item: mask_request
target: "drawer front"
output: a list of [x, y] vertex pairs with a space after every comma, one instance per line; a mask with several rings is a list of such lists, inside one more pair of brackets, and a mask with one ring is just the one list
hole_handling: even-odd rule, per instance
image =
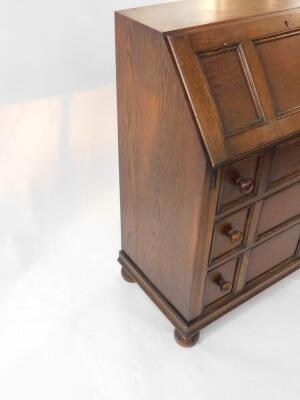
[[225, 254], [237, 251], [243, 247], [246, 240], [247, 233], [250, 220], [251, 208], [245, 208], [226, 217], [220, 220], [215, 223], [213, 238], [212, 242], [211, 255], [210, 260], [213, 261], [221, 256], [225, 255]]
[[300, 177], [300, 138], [292, 140], [278, 146], [277, 147], [274, 154], [270, 177], [270, 186], [274, 187], [282, 183], [287, 180], [291, 179], [299, 175]]
[[291, 258], [295, 257], [298, 247], [300, 231], [300, 224], [288, 229], [262, 244], [252, 249], [246, 275], [246, 282], [248, 282], [259, 276], [279, 264], [285, 261], [288, 262]]
[[233, 259], [219, 267], [209, 272], [207, 276], [205, 292], [204, 305], [207, 306], [228, 295], [232, 292], [233, 285], [237, 267], [238, 263], [238, 259]]
[[222, 175], [222, 177], [219, 200], [219, 212], [232, 207], [255, 196], [258, 185], [258, 173], [259, 157], [249, 157], [249, 158], [233, 164], [224, 168]]
[[274, 228], [290, 220], [295, 217], [300, 216], [300, 182], [269, 197], [263, 201], [262, 209], [257, 232], [257, 235], [260, 236]]

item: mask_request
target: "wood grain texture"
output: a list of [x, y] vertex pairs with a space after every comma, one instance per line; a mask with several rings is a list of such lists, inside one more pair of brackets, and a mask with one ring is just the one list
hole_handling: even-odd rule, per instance
[[289, 263], [289, 262], [295, 255], [300, 233], [300, 226], [299, 224], [289, 229], [276, 236], [271, 240], [267, 241], [253, 249], [250, 256], [250, 261], [247, 268], [246, 283], [266, 272], [275, 266], [283, 262]]
[[234, 134], [253, 127], [264, 122], [264, 117], [261, 111], [261, 107], [253, 93], [255, 93], [248, 78], [247, 71], [243, 67], [242, 56], [243, 58], [241, 47], [237, 46], [234, 46], [216, 51], [199, 53], [198, 57], [206, 78], [217, 108], [222, 124], [224, 135]]
[[[241, 204], [248, 199], [252, 198], [256, 195], [259, 182], [259, 167], [260, 157], [248, 157], [248, 158], [236, 163], [226, 166], [223, 170], [223, 174], [219, 197], [218, 208], [219, 212], [232, 207], [237, 204]], [[249, 193], [245, 193], [241, 192], [239, 187], [238, 182], [242, 178], [251, 179], [254, 185], [253, 190]]]
[[[298, 84], [293, 86], [292, 82], [298, 79], [296, 48], [299, 44], [295, 38], [299, 38], [300, 10], [292, 12], [262, 17], [256, 20], [236, 21], [229, 24], [221, 24], [217, 26], [200, 26], [196, 29], [168, 35], [172, 50], [198, 124], [199, 130], [207, 149], [213, 167], [217, 167], [241, 157], [246, 157], [263, 148], [277, 143], [298, 132], [300, 124], [300, 115], [297, 104]], [[286, 70], [288, 85], [286, 89], [280, 75], [281, 68]], [[292, 51], [285, 49], [285, 43], [278, 48], [279, 38], [284, 41], [292, 40], [288, 43]], [[270, 46], [276, 42], [276, 47], [264, 51], [265, 57], [262, 56], [262, 46]], [[287, 108], [282, 112], [278, 111], [277, 101], [282, 102], [281, 108]], [[285, 61], [279, 60], [282, 54]]]
[[180, 85], [165, 42], [162, 36], [117, 14], [116, 19], [117, 73], [118, 96], [119, 142], [122, 235], [122, 248], [153, 283], [178, 310], [186, 319], [190, 318], [190, 300], [199, 233], [199, 221], [202, 209], [204, 185], [209, 185], [206, 175], [206, 160], [198, 137], [197, 131]]
[[223, 0], [221, 4], [219, 0], [188, 0], [137, 8], [121, 11], [126, 16], [151, 28], [160, 32], [167, 32], [175, 30], [188, 29], [196, 26], [210, 24], [216, 24], [221, 22], [252, 17], [294, 9], [300, 7], [300, 0], [276, 0], [268, 1], [254, 0], [247, 2], [239, 0]]
[[[195, 344], [200, 329], [300, 267], [300, 125], [298, 53], [300, 26], [300, 0], [245, 3], [241, 0], [204, 2], [179, 3], [125, 12], [116, 14], [116, 48], [122, 247], [119, 258], [125, 280], [138, 283], [176, 328], [175, 337], [178, 343], [187, 346]], [[204, 12], [191, 17], [191, 9]], [[205, 13], [216, 6], [215, 14]], [[285, 10], [299, 6], [294, 12]], [[198, 19], [198, 27], [191, 23]], [[286, 80], [281, 79], [281, 69]]]
[[[291, 259], [289, 264], [284, 263], [276, 266], [271, 270], [255, 279], [246, 285], [244, 290], [232, 297], [226, 297], [223, 302], [221, 301], [214, 303], [205, 309], [203, 313], [189, 322], [184, 319], [177, 311], [154, 286], [145, 276], [140, 270], [124, 252], [120, 252], [119, 262], [129, 270], [131, 274], [139, 285], [168, 319], [183, 337], [190, 337], [199, 332], [199, 330], [216, 320], [259, 293], [300, 268], [300, 259]], [[300, 248], [299, 244], [297, 250], [299, 255]]]
[[269, 231], [275, 227], [290, 221], [291, 219], [296, 217], [300, 218], [300, 183], [298, 183], [283, 190], [282, 190], [268, 198], [263, 201], [260, 219], [257, 231], [257, 235], [262, 235]]
[[192, 320], [200, 315], [204, 308], [204, 303], [205, 283], [209, 262], [212, 238], [214, 226], [214, 221], [217, 210], [217, 205], [221, 181], [221, 171], [213, 171], [207, 168], [206, 175], [207, 182], [204, 186], [202, 209], [198, 227], [198, 242], [196, 248], [197, 248], [194, 274], [192, 284], [189, 313]]
[[289, 263], [285, 262], [281, 263], [252, 281], [245, 286], [244, 290], [233, 297], [225, 298], [223, 302], [222, 301], [217, 302], [206, 308], [205, 312], [195, 320], [188, 324], [188, 332], [191, 334], [198, 331], [206, 326], [251, 298], [275, 283], [284, 278], [291, 273], [299, 269], [300, 267], [300, 258], [295, 259], [291, 258]]
[[175, 61], [182, 79], [183, 84], [186, 90], [201, 136], [205, 144], [209, 157], [212, 166], [215, 167], [219, 162], [228, 158], [223, 142], [223, 129], [221, 121], [218, 114], [216, 106], [212, 98], [208, 83], [200, 66], [197, 58], [189, 44], [189, 39], [187, 35], [178, 35], [168, 37], [169, 44]]
[[284, 143], [278, 146], [275, 150], [270, 177], [270, 188], [275, 187], [280, 185], [283, 183], [291, 181], [294, 178], [300, 176], [300, 141], [298, 137], [297, 139]]
[[[212, 241], [211, 256], [211, 260], [213, 261], [217, 258], [227, 253], [234, 254], [234, 250], [235, 251], [243, 246], [246, 240], [247, 236], [247, 229], [249, 221], [250, 215], [250, 208], [245, 208], [237, 212], [229, 215], [225, 218], [217, 221], [215, 224], [213, 237]], [[230, 239], [229, 231], [242, 232], [241, 240], [234, 241]]]
[[219, 283], [221, 279], [229, 283], [233, 286], [238, 260], [239, 259], [234, 259], [229, 261], [221, 266], [209, 272], [207, 276], [205, 295], [205, 301], [204, 299], [205, 307], [224, 297], [230, 295], [231, 289], [227, 292], [222, 290]]
[[258, 41], [256, 44], [256, 48], [259, 54], [272, 94], [277, 116], [282, 118], [286, 115], [300, 111], [300, 58], [294, 55], [300, 53], [300, 36], [299, 32], [293, 32], [289, 34], [277, 35], [271, 38]]

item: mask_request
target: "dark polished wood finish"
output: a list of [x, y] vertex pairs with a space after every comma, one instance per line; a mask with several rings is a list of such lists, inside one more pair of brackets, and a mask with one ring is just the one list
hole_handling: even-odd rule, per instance
[[294, 177], [300, 176], [300, 162], [299, 164], [300, 156], [300, 140], [298, 137], [297, 139], [288, 141], [279, 146], [277, 146], [274, 153], [272, 166], [270, 176], [270, 186], [275, 187], [286, 181], [290, 181]]
[[239, 191], [244, 194], [251, 194], [254, 188], [254, 181], [250, 178], [239, 177], [235, 182], [235, 183], [238, 187]]
[[213, 303], [227, 295], [232, 292], [234, 280], [238, 264], [238, 259], [234, 258], [221, 266], [214, 269], [208, 272], [207, 276], [205, 296], [205, 306]]
[[259, 170], [260, 157], [250, 157], [243, 160], [225, 167], [223, 173], [219, 198], [219, 210], [230, 209], [236, 204], [241, 203], [254, 197], [257, 191], [259, 180], [258, 174]]
[[174, 337], [177, 343], [182, 346], [185, 347], [192, 347], [198, 342], [200, 334], [199, 333], [199, 332], [189, 337], [186, 337], [182, 336], [175, 328], [174, 333]]
[[135, 283], [135, 280], [124, 266], [121, 269], [121, 274], [124, 280], [130, 283]]
[[263, 15], [270, 15], [284, 11], [299, 8], [299, 0], [279, 0], [265, 1], [253, 0], [249, 3], [242, 0], [223, 0], [221, 8], [219, 0], [190, 0], [187, 2], [182, 1], [126, 10], [122, 11], [122, 14], [156, 31], [163, 33], [171, 31], [177, 31], [210, 24], [216, 24], [229, 21], [252, 18], [256, 18]]
[[229, 215], [222, 219], [217, 221], [215, 224], [214, 232], [212, 240], [211, 255], [211, 260], [213, 261], [223, 255], [228, 253], [232, 254], [240, 249], [244, 246], [247, 235], [251, 210], [250, 208], [244, 208], [239, 211]]
[[175, 326], [175, 340], [187, 348], [197, 342], [200, 329], [298, 268], [300, 263], [300, 67], [298, 55], [300, 51], [300, 0], [254, 1], [230, 0], [221, 2], [205, 0], [173, 3], [124, 11], [116, 13], [116, 50], [122, 243], [119, 259], [124, 280], [137, 282]]

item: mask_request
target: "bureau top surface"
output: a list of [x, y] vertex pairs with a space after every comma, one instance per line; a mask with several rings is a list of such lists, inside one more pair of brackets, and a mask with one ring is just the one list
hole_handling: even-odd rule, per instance
[[252, 0], [248, 1], [242, 0], [190, 0], [186, 1], [180, 1], [119, 11], [122, 14], [147, 26], [160, 32], [169, 32], [194, 27], [220, 23], [232, 20], [236, 20], [248, 18], [290, 10], [300, 7], [300, 0]]

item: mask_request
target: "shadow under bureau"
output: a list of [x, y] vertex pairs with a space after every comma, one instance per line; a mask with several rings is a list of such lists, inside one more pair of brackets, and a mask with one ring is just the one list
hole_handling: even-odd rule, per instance
[[129, 281], [136, 281], [175, 327], [175, 338], [182, 346], [190, 346], [197, 342], [200, 329], [293, 271], [300, 267], [300, 0], [253, 1], [229, 0], [224, 2], [204, 0], [172, 3], [116, 12], [116, 49], [122, 247], [119, 257], [123, 277]]

